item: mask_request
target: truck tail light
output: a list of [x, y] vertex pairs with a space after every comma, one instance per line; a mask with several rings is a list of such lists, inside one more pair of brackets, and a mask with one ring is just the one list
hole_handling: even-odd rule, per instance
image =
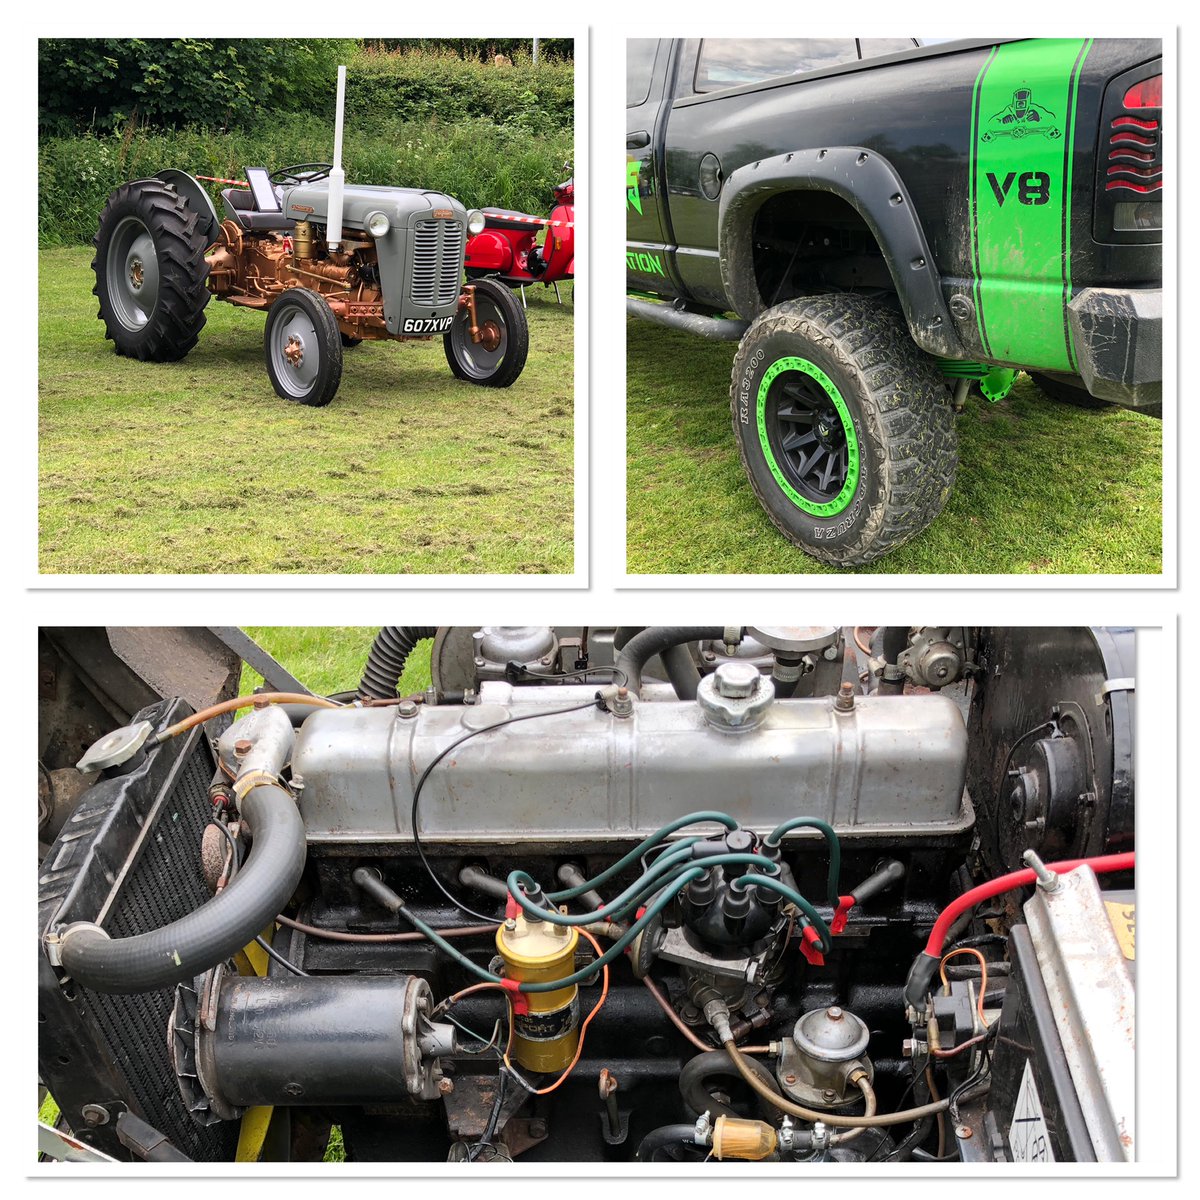
[[1096, 204], [1093, 230], [1098, 241], [1113, 243], [1161, 240], [1161, 196], [1163, 188], [1163, 155], [1162, 70], [1160, 61], [1132, 69], [1110, 81], [1106, 89], [1101, 114], [1099, 159], [1096, 170]]
[[1126, 90], [1123, 100], [1123, 104], [1126, 109], [1162, 109], [1162, 75], [1159, 74], [1134, 84]]

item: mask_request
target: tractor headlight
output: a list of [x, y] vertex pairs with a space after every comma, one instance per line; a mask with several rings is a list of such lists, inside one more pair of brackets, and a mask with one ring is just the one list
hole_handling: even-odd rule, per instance
[[466, 228], [469, 235], [474, 236], [482, 232], [486, 224], [486, 215], [480, 210], [471, 210], [467, 216]]
[[390, 228], [390, 220], [386, 214], [376, 210], [368, 215], [365, 223], [367, 231], [373, 238], [377, 239], [386, 235]]

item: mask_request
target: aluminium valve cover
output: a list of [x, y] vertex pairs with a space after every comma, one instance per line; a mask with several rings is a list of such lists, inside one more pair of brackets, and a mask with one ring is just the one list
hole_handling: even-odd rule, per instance
[[508, 716], [588, 700], [594, 688], [521, 689], [486, 683], [478, 706], [425, 706], [406, 719], [393, 707], [317, 711], [304, 722], [295, 745], [292, 770], [303, 777], [300, 803], [310, 842], [408, 842], [412, 793], [420, 774], [435, 756], [471, 729], [484, 729], [438, 763], [421, 792], [422, 839], [446, 842], [639, 838], [686, 812], [717, 807], [760, 832], [797, 813], [825, 818], [841, 830], [899, 836], [952, 835], [971, 825], [974, 814], [964, 790], [967, 734], [959, 708], [943, 695], [858, 698], [852, 712], [837, 712], [830, 697], [775, 702], [757, 729], [733, 735], [710, 727], [694, 702], [639, 702], [626, 719], [589, 707], [490, 729]]

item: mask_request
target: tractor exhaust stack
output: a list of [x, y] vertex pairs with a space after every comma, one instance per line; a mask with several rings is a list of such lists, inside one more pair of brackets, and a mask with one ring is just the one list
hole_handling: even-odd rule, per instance
[[346, 67], [338, 66], [334, 153], [333, 157], [334, 165], [329, 176], [328, 217], [326, 238], [329, 251], [335, 252], [339, 249], [342, 236], [342, 226], [344, 179], [344, 172], [342, 168], [342, 152]]

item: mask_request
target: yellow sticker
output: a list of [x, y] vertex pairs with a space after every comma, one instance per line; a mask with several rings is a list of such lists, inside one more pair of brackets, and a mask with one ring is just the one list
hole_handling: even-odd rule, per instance
[[1121, 903], [1110, 901], [1104, 901], [1123, 956], [1130, 961], [1135, 960], [1136, 909], [1134, 903]]

